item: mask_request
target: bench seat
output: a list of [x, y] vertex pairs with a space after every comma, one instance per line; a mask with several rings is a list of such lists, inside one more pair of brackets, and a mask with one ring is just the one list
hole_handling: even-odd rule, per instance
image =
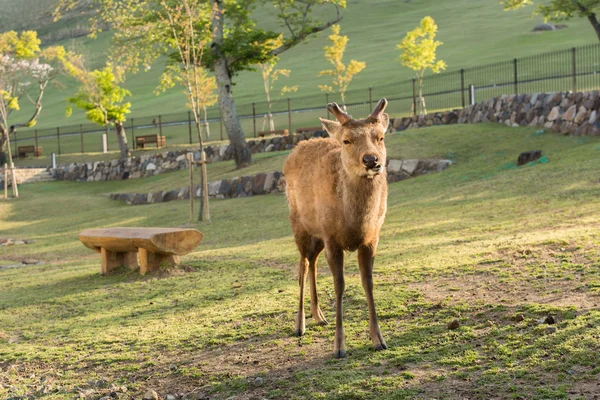
[[113, 228], [90, 229], [82, 231], [79, 235], [79, 240], [87, 247], [102, 254], [101, 274], [106, 274], [120, 265], [125, 265], [132, 269], [138, 269], [142, 275], [159, 268], [163, 264], [179, 265], [180, 260], [179, 256], [187, 254], [200, 244], [204, 236], [199, 231], [192, 229], [166, 228], [136, 228], [117, 227]]

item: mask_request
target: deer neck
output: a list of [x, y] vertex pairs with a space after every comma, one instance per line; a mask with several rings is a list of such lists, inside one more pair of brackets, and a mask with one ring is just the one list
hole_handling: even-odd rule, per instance
[[363, 177], [349, 176], [342, 168], [339, 173], [338, 192], [339, 201], [344, 205], [343, 210], [345, 210], [345, 219], [352, 223], [365, 224], [370, 224], [381, 217], [382, 203], [385, 200], [387, 183], [385, 174], [379, 174], [370, 179]]

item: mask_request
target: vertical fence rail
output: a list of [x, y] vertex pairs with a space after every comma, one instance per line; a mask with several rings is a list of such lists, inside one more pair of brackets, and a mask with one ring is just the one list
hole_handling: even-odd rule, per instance
[[513, 63], [514, 83], [514, 94], [517, 95], [519, 94], [518, 87], [518, 59], [516, 58], [514, 58]]
[[291, 102], [290, 98], [287, 98], [288, 114], [288, 134], [292, 135], [292, 121], [291, 106]]
[[[78, 126], [80, 127], [79, 131], [80, 135], [81, 153], [83, 154], [85, 153], [84, 148], [83, 128], [83, 125], [81, 124]], [[132, 138], [132, 144], [133, 142], [133, 136]], [[134, 148], [135, 150], [135, 147]]]
[[[134, 134], [135, 127], [134, 124], [134, 118], [131, 118], [131, 137], [132, 147], [135, 151], [137, 145], [136, 142]], [[83, 141], [82, 142], [83, 144]]]
[[572, 66], [572, 87], [573, 92], [577, 92], [577, 75], [576, 54], [576, 49], [574, 46], [571, 50]]
[[192, 143], [192, 124], [191, 115], [191, 111], [188, 111], [188, 125], [189, 141], [190, 146]]
[[36, 128], [34, 131], [34, 147], [35, 145], [34, 152], [34, 157], [38, 157], [38, 131]]
[[58, 148], [58, 155], [61, 155], [61, 151], [60, 134], [60, 129], [58, 126], [56, 129], [57, 140]]

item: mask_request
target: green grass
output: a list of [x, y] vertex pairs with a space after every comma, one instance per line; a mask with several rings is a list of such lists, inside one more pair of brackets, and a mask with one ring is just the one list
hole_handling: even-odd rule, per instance
[[[139, 398], [149, 387], [161, 394], [192, 391], [216, 398], [292, 398], [331, 399], [470, 398], [585, 399], [597, 393], [600, 322], [600, 261], [598, 223], [600, 209], [597, 159], [600, 154], [600, 139], [565, 137], [551, 133], [535, 134], [535, 129], [482, 124], [428, 128], [402, 132], [386, 138], [390, 158], [448, 157], [456, 161], [448, 170], [390, 185], [388, 214], [382, 232], [375, 268], [375, 295], [383, 333], [391, 349], [376, 353], [369, 346], [367, 312], [354, 253], [348, 254], [344, 306], [348, 358], [341, 360], [332, 359], [333, 326], [317, 327], [308, 322], [306, 337], [292, 337], [297, 298], [296, 267], [298, 258], [289, 227], [285, 196], [271, 195], [211, 202], [212, 223], [187, 225], [187, 201], [130, 207], [102, 196], [110, 191], [168, 189], [181, 177], [174, 173], [137, 181], [88, 183], [58, 182], [22, 185], [20, 199], [0, 201], [1, 236], [34, 240], [33, 245], [0, 248], [0, 260], [13, 262], [32, 257], [43, 264], [0, 271], [0, 397], [25, 396], [59, 399], [76, 397], [81, 392], [90, 399], [126, 388], [125, 398]], [[182, 259], [192, 272], [161, 273], [144, 277], [125, 271], [106, 277], [99, 276], [99, 258], [76, 240], [79, 230], [101, 226], [193, 226], [206, 235], [198, 250]], [[319, 292], [324, 313], [332, 322], [334, 313], [333, 285], [323, 257], [320, 262]], [[520, 151], [542, 148], [548, 161], [516, 168], [515, 161]], [[258, 157], [253, 172], [278, 169], [286, 154]], [[211, 165], [210, 176], [230, 176], [234, 172], [226, 162]], [[550, 313], [557, 318], [555, 333], [537, 321]], [[446, 325], [456, 318], [462, 325], [456, 330], [447, 330]]]
[[[447, 62], [450, 71], [539, 53], [597, 42], [594, 32], [586, 19], [577, 18], [568, 22], [570, 28], [541, 34], [530, 32], [533, 26], [542, 21], [539, 17], [531, 19], [531, 8], [506, 13], [496, 1], [478, 2], [463, 0], [444, 2], [433, 0], [417, 0], [410, 2], [390, 0], [380, 0], [368, 2], [354, 0], [349, 2], [341, 24], [343, 33], [350, 38], [345, 55], [345, 61], [353, 59], [366, 62], [368, 67], [354, 78], [349, 90], [361, 92], [348, 95], [350, 102], [368, 100], [367, 87], [387, 85], [387, 89], [373, 93], [374, 97], [410, 95], [411, 88], [389, 87], [390, 83], [402, 81], [413, 77], [413, 72], [401, 66], [397, 60], [400, 52], [395, 48], [407, 31], [412, 30], [424, 16], [431, 15], [439, 26], [438, 39], [445, 43], [438, 49], [438, 56]], [[330, 67], [323, 59], [323, 47], [328, 44], [327, 33], [322, 33], [317, 37], [283, 54], [278, 67], [291, 69], [291, 78], [281, 80], [282, 84], [301, 86], [292, 99], [293, 108], [300, 106], [325, 104], [325, 95], [316, 87], [327, 82], [326, 78], [317, 78], [318, 72]], [[152, 94], [166, 60], [160, 60], [149, 72], [136, 75], [130, 78], [125, 85], [132, 93], [132, 116], [137, 117], [179, 112], [185, 112], [185, 101], [180, 89], [174, 89], [158, 97]], [[70, 119], [64, 118], [65, 98], [74, 92], [73, 83], [66, 82], [66, 87], [61, 90], [52, 87], [45, 96], [44, 109], [38, 124], [39, 129], [83, 123], [85, 119], [82, 112], [75, 111]], [[251, 102], [265, 102], [262, 81], [259, 72], [244, 72], [235, 78], [234, 94], [240, 114], [252, 114]], [[95, 41], [88, 38], [77, 39], [76, 43], [90, 58], [96, 67], [105, 62], [104, 54], [109, 47], [110, 34], [103, 34]], [[276, 27], [274, 12], [268, 9], [260, 9], [255, 12], [263, 27]], [[560, 66], [541, 63], [527, 68], [559, 68]], [[392, 113], [407, 112], [407, 104], [399, 104]], [[281, 110], [288, 109], [284, 100], [274, 107]], [[250, 125], [244, 125], [245, 134], [249, 137]], [[568, 56], [561, 65], [571, 66]], [[530, 86], [522, 90], [541, 90]], [[312, 95], [310, 101], [300, 99]], [[257, 113], [265, 112], [259, 105]], [[69, 45], [69, 40], [60, 44]]]

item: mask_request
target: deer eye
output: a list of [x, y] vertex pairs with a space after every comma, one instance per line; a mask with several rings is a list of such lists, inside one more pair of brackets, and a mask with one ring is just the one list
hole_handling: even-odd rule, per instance
[[345, 140], [342, 142], [346, 145], [350, 144], [350, 141], [349, 140]]
[[378, 140], [381, 142], [385, 141], [384, 140], [384, 137], [380, 137]]

